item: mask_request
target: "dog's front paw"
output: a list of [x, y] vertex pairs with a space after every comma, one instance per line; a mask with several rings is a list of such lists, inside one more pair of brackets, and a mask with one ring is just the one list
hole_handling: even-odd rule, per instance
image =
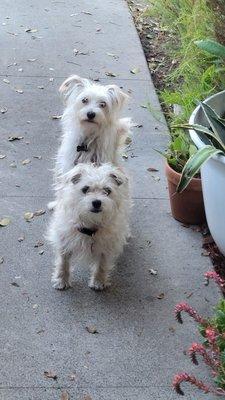
[[97, 279], [93, 277], [92, 276], [89, 282], [89, 287], [94, 290], [99, 291], [101, 291], [111, 286], [111, 284], [109, 280], [104, 281], [104, 282]]
[[58, 290], [66, 290], [70, 288], [71, 287], [72, 287], [71, 283], [67, 280], [62, 278], [58, 278], [52, 277], [52, 283], [54, 288]]

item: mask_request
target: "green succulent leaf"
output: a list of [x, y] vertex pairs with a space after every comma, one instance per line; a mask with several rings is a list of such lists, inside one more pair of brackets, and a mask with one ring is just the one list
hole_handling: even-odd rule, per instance
[[179, 128], [191, 130], [195, 130], [202, 142], [206, 145], [212, 145], [212, 140], [214, 141], [215, 146], [218, 146], [218, 148], [225, 151], [225, 146], [218, 136], [214, 134], [214, 132], [209, 129], [208, 128], [201, 125], [195, 124], [183, 124], [179, 125], [176, 125], [172, 126], [175, 128]]
[[182, 172], [181, 178], [176, 190], [180, 194], [188, 185], [190, 181], [196, 174], [204, 163], [205, 162], [213, 156], [217, 154], [225, 154], [222, 150], [217, 149], [213, 146], [207, 145], [197, 151], [186, 163]]
[[224, 121], [220, 118], [210, 106], [205, 103], [200, 103], [200, 104], [209, 123], [214, 133], [219, 141], [220, 143], [221, 141], [224, 147], [225, 145], [225, 125]]
[[217, 42], [213, 40], [209, 39], [205, 39], [205, 40], [194, 41], [198, 48], [199, 48], [213, 55], [218, 57], [225, 58], [225, 46], [224, 46]]

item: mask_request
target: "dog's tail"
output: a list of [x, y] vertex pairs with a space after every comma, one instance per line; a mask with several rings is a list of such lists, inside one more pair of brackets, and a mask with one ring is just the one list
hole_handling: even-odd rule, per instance
[[119, 119], [118, 124], [118, 128], [117, 132], [118, 136], [118, 148], [121, 147], [123, 148], [126, 145], [130, 144], [132, 141], [131, 137], [132, 135], [132, 128], [134, 125], [134, 124], [131, 118], [127, 117]]

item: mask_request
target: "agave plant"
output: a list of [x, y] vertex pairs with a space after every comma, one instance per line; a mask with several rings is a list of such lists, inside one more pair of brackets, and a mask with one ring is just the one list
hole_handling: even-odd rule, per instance
[[183, 169], [180, 181], [177, 187], [177, 192], [179, 193], [183, 191], [188, 185], [190, 181], [199, 171], [202, 165], [208, 160], [214, 156], [219, 154], [221, 155], [225, 155], [225, 119], [221, 118], [210, 106], [205, 103], [200, 102], [200, 106], [203, 110], [209, 125], [209, 129], [208, 127], [196, 124], [189, 124], [175, 125], [172, 127], [177, 128], [190, 129], [195, 130], [201, 140], [204, 144], [204, 146], [191, 156], [185, 165]]

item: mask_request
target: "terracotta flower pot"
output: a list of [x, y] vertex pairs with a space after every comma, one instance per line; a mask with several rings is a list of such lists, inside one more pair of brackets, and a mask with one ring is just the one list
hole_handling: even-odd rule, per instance
[[176, 193], [176, 188], [179, 182], [181, 174], [173, 170], [166, 162], [166, 174], [168, 182], [169, 195], [172, 214], [175, 219], [179, 221], [187, 224], [191, 224], [195, 225], [204, 223], [206, 218], [205, 215], [204, 205], [202, 191], [201, 178], [193, 178], [185, 190], [181, 193]]

